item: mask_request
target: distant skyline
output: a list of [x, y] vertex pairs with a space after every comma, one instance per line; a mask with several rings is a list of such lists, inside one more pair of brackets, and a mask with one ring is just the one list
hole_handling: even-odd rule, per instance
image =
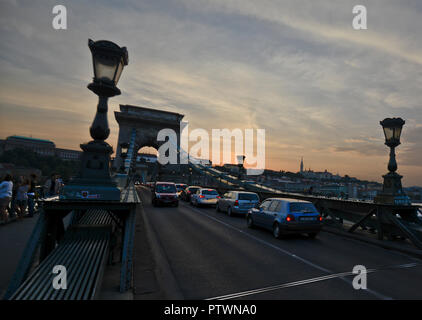
[[[322, 172], [327, 171], [335, 175], [339, 175], [342, 177], [347, 176], [345, 175], [352, 177], [350, 174], [346, 173], [334, 172], [326, 168], [322, 169], [314, 169], [313, 170], [312, 165], [305, 166], [304, 163], [305, 163], [303, 158], [302, 156], [299, 162], [299, 170], [288, 170], [281, 168], [276, 169], [270, 168], [265, 168], [268, 169], [278, 171], [286, 171], [296, 173], [300, 173], [301, 171], [301, 164], [303, 163], [304, 166], [303, 169], [304, 172], [310, 171], [317, 172]], [[138, 154], [148, 154], [155, 155], [156, 153], [156, 149], [151, 147], [142, 147], [138, 152]], [[55, 143], [54, 139], [46, 139], [56, 144], [56, 148], [57, 147], [61, 148]], [[378, 182], [382, 183], [382, 181], [372, 180], [369, 179], [372, 182]], [[80, 148], [72, 148], [70, 149], [81, 151]], [[361, 180], [368, 180], [368, 179], [358, 178], [360, 177], [355, 177]], [[39, 139], [40, 138], [28, 136], [31, 138]], [[1, 137], [0, 139], [6, 139], [7, 137], [2, 138]], [[9, 135], [12, 136], [19, 136], [17, 135]], [[417, 185], [413, 185], [411, 186], [415, 186]]]
[[320, 0], [309, 1], [239, 0], [91, 0], [65, 0], [58, 3], [67, 6], [68, 30], [52, 29], [52, 9], [58, 1], [2, 0], [0, 4], [0, 71], [0, 137], [4, 138], [13, 134], [53, 140], [59, 147], [79, 150], [79, 144], [90, 140], [89, 127], [95, 115], [97, 97], [85, 87], [92, 79], [92, 60], [86, 41], [106, 39], [128, 48], [129, 64], [123, 72], [119, 85], [123, 95], [110, 99], [108, 116], [111, 134], [107, 141], [116, 148], [118, 129], [113, 112], [118, 110], [119, 104], [130, 104], [182, 113], [192, 129], [233, 128], [266, 128], [266, 168], [297, 172], [301, 156], [311, 161], [312, 170], [337, 172], [362, 179], [380, 182], [387, 171], [388, 153], [379, 121], [387, 117], [401, 117], [406, 120], [402, 136], [402, 143], [397, 149], [398, 172], [403, 176], [403, 186], [422, 185], [422, 42], [420, 38], [422, 27], [422, 2], [418, 0], [367, 0], [358, 2], [368, 8], [368, 30], [355, 31], [352, 27], [352, 9], [356, 2], [351, 0], [338, 1]]

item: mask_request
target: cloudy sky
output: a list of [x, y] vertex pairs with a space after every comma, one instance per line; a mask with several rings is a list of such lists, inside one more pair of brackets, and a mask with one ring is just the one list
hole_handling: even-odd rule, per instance
[[[78, 149], [79, 143], [90, 140], [88, 128], [95, 114], [96, 96], [86, 88], [92, 77], [91, 55], [87, 45], [87, 38], [111, 40], [129, 49], [129, 63], [118, 83], [123, 95], [110, 99], [109, 111], [118, 110], [119, 104], [130, 104], [183, 113], [191, 129], [198, 128], [262, 128], [266, 129], [266, 164], [270, 169], [298, 171], [300, 158], [304, 156], [305, 168], [328, 171], [379, 181], [387, 170], [388, 152], [379, 121], [387, 117], [400, 116], [406, 120], [397, 157], [404, 186], [422, 185], [422, 41], [419, 34], [422, 29], [422, 1], [418, 0], [290, 0], [84, 0], [59, 1], [37, 0], [0, 0], [0, 139], [15, 134], [50, 139], [59, 147]], [[368, 30], [354, 30], [352, 8], [358, 4], [364, 4], [368, 11]], [[59, 3], [67, 7], [67, 30], [54, 30], [52, 8]], [[117, 141], [118, 127], [112, 112], [108, 112], [112, 135], [107, 141], [115, 147]]]

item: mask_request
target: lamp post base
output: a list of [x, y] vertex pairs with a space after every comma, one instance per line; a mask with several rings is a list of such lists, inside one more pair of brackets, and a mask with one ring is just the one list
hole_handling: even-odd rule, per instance
[[96, 185], [89, 185], [82, 183], [81, 185], [75, 184], [69, 184], [64, 187], [63, 192], [60, 196], [60, 200], [83, 200], [120, 201], [120, 196], [121, 194], [120, 189], [114, 186]]
[[374, 199], [374, 203], [381, 204], [400, 205], [410, 205], [411, 203], [410, 198], [406, 195], [397, 196], [384, 194], [378, 194]]
[[375, 203], [383, 204], [400, 205], [409, 205], [411, 202], [409, 198], [403, 191], [401, 182], [402, 176], [394, 172], [390, 172], [383, 176], [384, 180], [383, 187], [383, 191], [374, 198]]
[[120, 190], [115, 182], [111, 179], [109, 170], [110, 156], [112, 152], [112, 147], [103, 141], [92, 141], [88, 143], [80, 146], [83, 151], [81, 158], [81, 169], [80, 176], [71, 180], [64, 188], [60, 198], [62, 200], [101, 200], [120, 201]]

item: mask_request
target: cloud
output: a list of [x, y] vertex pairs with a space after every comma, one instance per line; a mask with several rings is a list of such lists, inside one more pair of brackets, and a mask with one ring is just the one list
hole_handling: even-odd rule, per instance
[[421, 124], [408, 128], [404, 127], [402, 137], [403, 144], [403, 148], [399, 147], [398, 152], [400, 152], [400, 160], [399, 165], [403, 165], [419, 167], [417, 170], [421, 170], [422, 164], [422, 122]]
[[[401, 116], [407, 121], [400, 153], [403, 160], [415, 167], [422, 152], [417, 141], [408, 140], [417, 124], [422, 122], [420, 102], [422, 98], [422, 44], [419, 39], [422, 7], [416, 0], [403, 2], [374, 0], [360, 2], [368, 7], [368, 30], [360, 32], [351, 28], [353, 1], [279, 1], [219, 0], [91, 1], [73, 0], [62, 2], [68, 8], [68, 30], [56, 31], [51, 26], [53, 1], [38, 3], [27, 1], [3, 1], [1, 5], [0, 82], [0, 117], [14, 121], [3, 121], [1, 134], [36, 132], [35, 123], [39, 126], [39, 135], [44, 135], [47, 127], [53, 140], [75, 146], [88, 138], [88, 127], [95, 114], [96, 98], [86, 87], [92, 77], [91, 57], [87, 45], [88, 38], [112, 40], [129, 49], [129, 64], [123, 72], [119, 85], [122, 95], [109, 100], [110, 144], [116, 144], [118, 127], [112, 115], [120, 103], [144, 106], [183, 113], [191, 128], [266, 128], [268, 163], [274, 169], [297, 170], [297, 160], [303, 155], [316, 171], [327, 168], [352, 175], [365, 177], [379, 177], [383, 171], [374, 160], [386, 154], [379, 120], [391, 116]], [[37, 120], [32, 123], [29, 114], [18, 122], [17, 114], [24, 114], [23, 110], [32, 110]], [[77, 129], [69, 135], [70, 129], [77, 124]], [[363, 165], [355, 166], [359, 156]], [[14, 112], [9, 106], [18, 106]]]

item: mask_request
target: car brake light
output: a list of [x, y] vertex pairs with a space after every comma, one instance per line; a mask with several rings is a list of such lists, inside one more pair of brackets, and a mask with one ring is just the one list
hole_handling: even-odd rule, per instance
[[235, 199], [234, 206], [239, 206], [239, 202], [240, 201], [236, 200]]
[[222, 197], [218, 196], [216, 197], [219, 199]]
[[318, 220], [321, 221], [323, 220], [323, 217], [322, 216], [318, 216]]
[[199, 195], [199, 198], [204, 198], [206, 196], [202, 195]]
[[296, 220], [295, 219], [293, 215], [289, 214], [288, 216], [287, 214], [286, 221], [289, 222]]

